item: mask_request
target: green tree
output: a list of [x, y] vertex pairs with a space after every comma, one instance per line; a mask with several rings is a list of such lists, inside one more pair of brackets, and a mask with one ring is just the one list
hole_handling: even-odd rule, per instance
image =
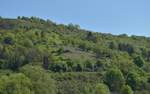
[[48, 56], [45, 55], [43, 58], [43, 68], [47, 70], [49, 67], [50, 62]]
[[83, 65], [81, 63], [77, 63], [76, 66], [75, 70], [78, 72], [84, 71], [83, 70]]
[[17, 19], [21, 19], [20, 15], [19, 17], [18, 15]]
[[110, 94], [109, 88], [104, 84], [100, 83], [96, 85], [95, 94]]
[[121, 90], [121, 94], [133, 94], [133, 92], [130, 86], [128, 85], [124, 85]]
[[51, 71], [58, 72], [66, 72], [68, 68], [66, 63], [62, 62], [60, 62], [54, 63], [54, 62], [50, 64], [49, 68]]
[[130, 71], [127, 77], [127, 81], [128, 85], [130, 85], [131, 86], [133, 90], [141, 90], [145, 87], [147, 80], [147, 78], [139, 74], [135, 71], [132, 71], [131, 73]]
[[86, 71], [94, 71], [94, 63], [88, 60], [86, 60], [84, 66], [85, 64], [84, 69]]
[[3, 41], [4, 44], [13, 45], [15, 42], [14, 34], [9, 33], [5, 35], [4, 34]]
[[118, 49], [118, 44], [116, 42], [112, 41], [111, 43], [110, 41], [109, 48], [112, 49]]
[[134, 58], [134, 62], [138, 67], [142, 67], [143, 66], [145, 62], [143, 58], [140, 56], [138, 56]]
[[80, 94], [95, 94], [95, 92], [91, 86], [87, 85], [84, 87], [84, 88], [82, 93]]
[[133, 44], [125, 43], [119, 43], [118, 48], [119, 46], [119, 50], [129, 52], [127, 53], [131, 54], [135, 52], [135, 48]]
[[91, 41], [96, 42], [96, 36], [93, 36], [95, 35], [91, 32], [88, 32], [86, 38], [87, 40]]
[[75, 25], [71, 23], [68, 24], [68, 29], [72, 30], [76, 29], [80, 29], [80, 26], [79, 25]]
[[110, 89], [110, 90], [115, 91], [119, 91], [121, 87], [125, 84], [125, 80], [123, 75], [121, 71], [118, 69], [111, 69], [107, 71], [106, 74], [106, 82]]

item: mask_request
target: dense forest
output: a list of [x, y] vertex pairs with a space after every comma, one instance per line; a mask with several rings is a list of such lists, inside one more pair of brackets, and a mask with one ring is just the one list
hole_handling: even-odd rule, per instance
[[129, 36], [125, 34], [119, 35], [115, 35], [96, 32], [92, 32], [87, 30], [81, 29], [79, 25], [70, 24], [66, 25], [62, 24], [58, 24], [49, 20], [45, 20], [35, 17], [19, 17], [15, 19], [4, 18], [0, 17], [0, 94], [150, 94], [150, 38], [142, 36], [134, 36], [136, 35]]

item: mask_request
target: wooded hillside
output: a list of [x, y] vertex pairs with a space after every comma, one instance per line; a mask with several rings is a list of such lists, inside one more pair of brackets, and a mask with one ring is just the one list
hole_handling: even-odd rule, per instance
[[93, 32], [87, 30], [81, 29], [79, 25], [70, 24], [66, 25], [62, 24], [57, 24], [49, 20], [45, 20], [35, 17], [27, 18], [29, 17], [19, 17], [16, 19], [12, 19], [4, 18], [0, 17], [0, 94], [150, 94], [150, 38], [142, 36], [129, 36], [125, 34], [120, 35], [116, 35]]

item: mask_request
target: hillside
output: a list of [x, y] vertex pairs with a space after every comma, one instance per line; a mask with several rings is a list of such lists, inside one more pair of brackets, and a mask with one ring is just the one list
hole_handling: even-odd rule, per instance
[[150, 38], [142, 36], [128, 36], [125, 34], [120, 35], [116, 35], [94, 32], [82, 29], [81, 29], [79, 25], [69, 24], [70, 25], [57, 24], [49, 20], [44, 20], [39, 18], [33, 17], [30, 18], [26, 17], [19, 17], [16, 19], [0, 18], [0, 94], [150, 94]]

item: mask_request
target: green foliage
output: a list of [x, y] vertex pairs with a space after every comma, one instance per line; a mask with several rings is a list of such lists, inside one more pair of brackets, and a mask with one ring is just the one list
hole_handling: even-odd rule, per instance
[[145, 77], [142, 76], [144, 75], [141, 75], [135, 72], [129, 72], [128, 76], [127, 77], [127, 83], [131, 86], [133, 90], [142, 90], [143, 88], [144, 87], [145, 87], [147, 80], [147, 78]]
[[109, 88], [104, 84], [97, 84], [95, 92], [95, 94], [110, 94]]
[[126, 85], [124, 85], [121, 90], [121, 94], [134, 94], [130, 86]]
[[3, 42], [4, 44], [13, 45], [15, 41], [14, 38], [15, 40], [14, 35], [15, 34], [7, 33], [3, 38]]
[[60, 94], [79, 94], [77, 93], [81, 94], [79, 93], [84, 94], [95, 94], [95, 86], [96, 84], [101, 82], [102, 81], [101, 78], [101, 74], [99, 73], [83, 72], [84, 73], [80, 72], [67, 72], [63, 73], [56, 73], [52, 74], [53, 79], [55, 79], [57, 83], [57, 91], [58, 89], [57, 93]]
[[134, 58], [134, 62], [138, 67], [142, 67], [143, 66], [145, 62], [141, 56], [138, 56]]
[[47, 94], [51, 93], [52, 94], [56, 94], [55, 91], [56, 93], [55, 87], [56, 89], [55, 85], [55, 81], [50, 77], [50, 74], [46, 73], [47, 72], [42, 69], [42, 68], [34, 66], [24, 66], [21, 70], [21, 72], [25, 74], [27, 77], [31, 79], [31, 82], [33, 86], [33, 88], [35, 92], [35, 94]]
[[69, 24], [68, 25], [68, 29], [72, 30], [76, 29], [80, 29], [80, 26], [79, 25], [75, 25], [71, 23]]
[[86, 88], [85, 86], [82, 94], [95, 94], [95, 92], [91, 87], [87, 85]]
[[[79, 25], [70, 24], [66, 25], [62, 24], [57, 24], [49, 20], [44, 20], [37, 17], [30, 17], [18, 16], [18, 19], [12, 19], [0, 18], [0, 85], [0, 90], [0, 94], [95, 94], [95, 86], [97, 85], [99, 92], [103, 92], [107, 91], [106, 87], [108, 86], [110, 90], [110, 93], [122, 94], [132, 94], [132, 89], [135, 94], [150, 94], [150, 83], [149, 79], [150, 71], [150, 38], [145, 37], [141, 36], [133, 36], [129, 37], [128, 35], [124, 34], [116, 36], [116, 35], [93, 32], [81, 29]], [[25, 90], [22, 89], [22, 85], [25, 85]], [[103, 82], [107, 85], [97, 84], [98, 83], [103, 83]], [[22, 84], [20, 84], [20, 80]]]
[[23, 74], [19, 73], [20, 74], [13, 74], [9, 76], [2, 76], [0, 79], [0, 94], [35, 94], [34, 89], [33, 91], [33, 87], [31, 83], [31, 80]]
[[117, 50], [118, 48], [118, 44], [117, 43], [113, 41], [114, 42], [110, 42], [109, 47], [111, 49], [116, 49]]
[[135, 49], [133, 45], [132, 44], [124, 43], [119, 43], [119, 50], [124, 51], [126, 51], [130, 54], [134, 53]]
[[106, 84], [109, 86], [110, 90], [115, 91], [119, 91], [124, 84], [125, 84], [125, 80], [123, 75], [121, 71], [117, 69], [109, 69], [111, 70], [107, 71], [106, 76], [105, 80], [106, 78]]

